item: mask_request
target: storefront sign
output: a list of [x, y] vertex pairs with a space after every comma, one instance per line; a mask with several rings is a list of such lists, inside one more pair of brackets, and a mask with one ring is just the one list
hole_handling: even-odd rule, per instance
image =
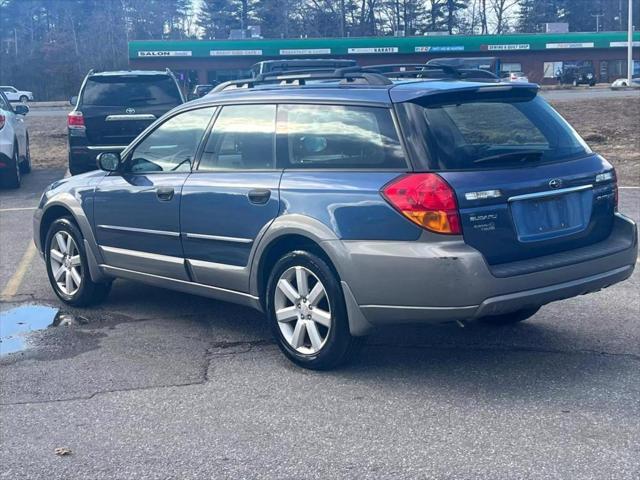
[[210, 50], [210, 56], [262, 56], [262, 49], [256, 49], [254, 50]]
[[192, 56], [192, 51], [138, 51], [138, 57], [188, 57]]
[[316, 49], [280, 49], [279, 52], [280, 55], [322, 55], [331, 54], [331, 48], [318, 48]]
[[546, 46], [547, 49], [567, 49], [590, 48], [594, 48], [594, 42], [574, 42], [570, 43], [547, 43]]
[[530, 44], [497, 44], [495, 45], [487, 45], [487, 50], [492, 51], [500, 51], [521, 50], [530, 50]]
[[[616, 42], [610, 42], [610, 47], [627, 47], [629, 42], [625, 41], [618, 41]], [[632, 44], [633, 47], [640, 47], [640, 41], [633, 41]]]
[[454, 45], [452, 46], [419, 46], [415, 47], [414, 51], [418, 53], [429, 52], [445, 52], [464, 51], [464, 46]]
[[348, 48], [348, 54], [367, 54], [388, 53], [398, 53], [398, 47], [369, 47], [363, 48], [357, 47], [359, 48]]

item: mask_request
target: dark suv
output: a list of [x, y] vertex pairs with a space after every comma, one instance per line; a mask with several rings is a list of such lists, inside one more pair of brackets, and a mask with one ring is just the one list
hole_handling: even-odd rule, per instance
[[113, 278], [124, 278], [246, 305], [265, 312], [281, 350], [296, 363], [308, 368], [329, 368], [347, 359], [356, 339], [377, 326], [420, 322], [433, 323], [478, 319], [498, 325], [524, 321], [547, 303], [599, 290], [630, 277], [637, 262], [636, 224], [617, 211], [617, 184], [613, 166], [596, 154], [539, 94], [537, 84], [461, 79], [461, 73], [444, 66], [438, 79], [411, 78], [395, 82], [375, 68], [265, 76], [220, 85], [211, 94], [174, 109], [131, 143], [120, 155], [105, 151], [98, 159], [103, 170], [56, 182], [44, 193], [34, 218], [34, 241], [44, 257], [53, 291], [66, 303], [78, 307], [106, 299]]
[[75, 108], [68, 114], [69, 170], [72, 175], [97, 169], [96, 155], [104, 151], [120, 152], [140, 133], [154, 121], [168, 111], [184, 102], [184, 98], [172, 73], [168, 71], [133, 71], [89, 72], [81, 87], [79, 95], [70, 99]]

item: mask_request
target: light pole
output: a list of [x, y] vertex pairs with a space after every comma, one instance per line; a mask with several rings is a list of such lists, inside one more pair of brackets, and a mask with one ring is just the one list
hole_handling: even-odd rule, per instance
[[633, 50], [633, 31], [632, 10], [633, 0], [628, 0], [628, 29], [627, 62], [627, 84], [629, 87], [632, 85], [633, 69], [633, 58], [632, 54]]
[[599, 21], [600, 17], [605, 16], [602, 14], [591, 14], [591, 16], [596, 18], [596, 32], [599, 32], [600, 30], [600, 23]]

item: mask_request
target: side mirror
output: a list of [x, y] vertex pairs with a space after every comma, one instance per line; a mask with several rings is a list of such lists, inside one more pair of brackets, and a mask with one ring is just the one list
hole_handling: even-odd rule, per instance
[[78, 100], [78, 96], [71, 96], [69, 100], [70, 105], [75, 106], [76, 106]]
[[14, 107], [14, 113], [18, 115], [26, 115], [30, 111], [28, 106], [23, 104], [19, 104], [15, 106]]
[[101, 152], [97, 158], [99, 167], [103, 170], [109, 172], [114, 172], [118, 171], [120, 164], [121, 159], [119, 153], [109, 152]]

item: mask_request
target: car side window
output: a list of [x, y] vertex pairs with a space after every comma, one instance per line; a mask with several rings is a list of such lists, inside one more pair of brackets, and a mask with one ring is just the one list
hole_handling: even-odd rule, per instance
[[276, 105], [236, 105], [223, 107], [214, 125], [207, 141], [198, 167], [198, 171], [235, 170], [255, 170], [274, 169], [274, 156]]
[[324, 105], [280, 105], [278, 111], [278, 157], [279, 167], [301, 169], [309, 168], [318, 169], [406, 168], [406, 161], [390, 111], [386, 108], [373, 107]]
[[126, 171], [132, 173], [172, 172], [183, 172], [190, 171], [200, 142], [215, 110], [215, 106], [189, 111], [173, 116], [159, 126], [134, 148], [127, 162]]

